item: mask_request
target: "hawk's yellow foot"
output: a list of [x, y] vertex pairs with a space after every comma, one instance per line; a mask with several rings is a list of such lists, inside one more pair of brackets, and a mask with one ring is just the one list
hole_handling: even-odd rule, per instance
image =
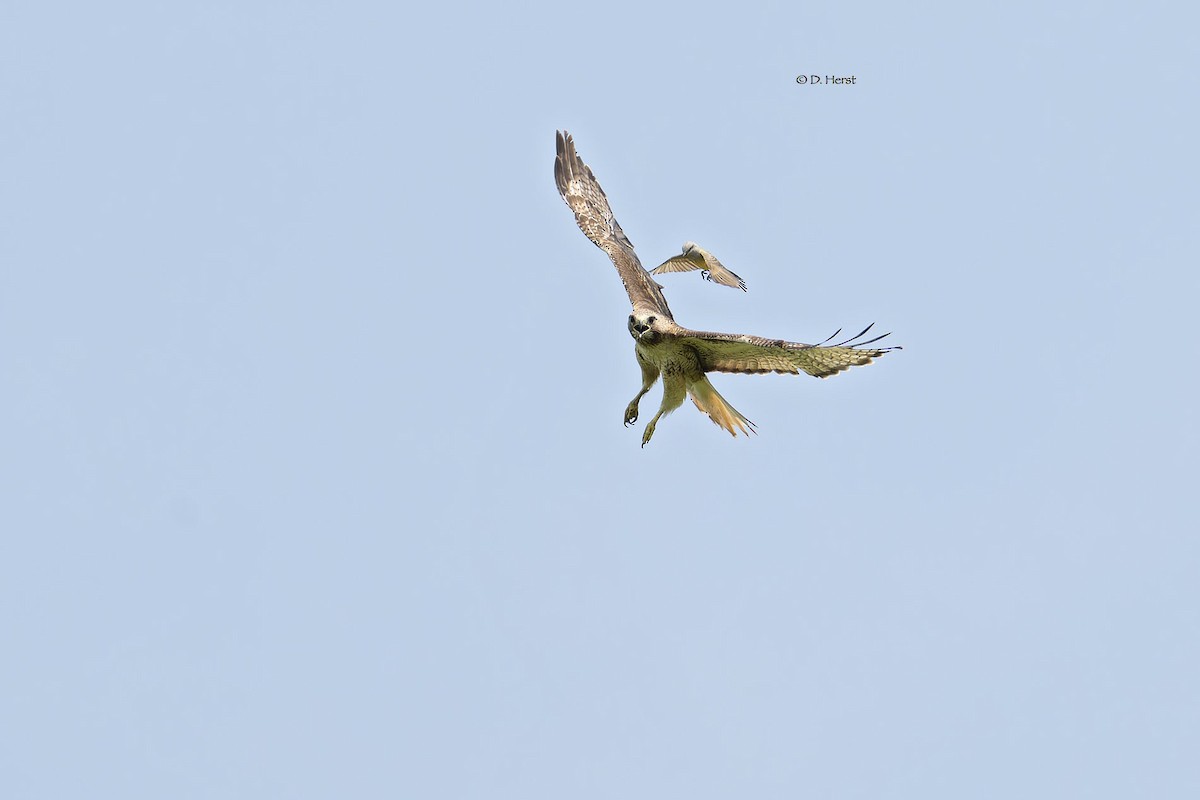
[[657, 418], [651, 421], [646, 427], [642, 438], [642, 442], [641, 446], [644, 447], [650, 440], [654, 433], [656, 426]]

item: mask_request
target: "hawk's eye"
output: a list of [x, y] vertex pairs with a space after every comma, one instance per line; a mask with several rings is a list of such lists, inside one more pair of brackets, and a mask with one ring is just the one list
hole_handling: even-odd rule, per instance
[[647, 324], [649, 325], [653, 325], [656, 320], [656, 316], [649, 316], [647, 320]]

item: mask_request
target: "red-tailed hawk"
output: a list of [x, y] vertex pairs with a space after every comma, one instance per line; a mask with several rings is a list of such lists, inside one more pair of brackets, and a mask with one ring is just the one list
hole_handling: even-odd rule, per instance
[[610, 257], [628, 293], [633, 308], [626, 325], [635, 342], [635, 354], [642, 373], [642, 388], [628, 405], [623, 418], [627, 426], [638, 420], [638, 403], [661, 375], [665, 391], [658, 412], [645, 428], [641, 446], [649, 442], [661, 417], [679, 407], [688, 394], [699, 409], [732, 435], [752, 433], [754, 424], [729, 404], [705, 377], [707, 372], [758, 373], [804, 373], [823, 378], [842, 372], [852, 366], [864, 365], [894, 348], [865, 348], [888, 334], [859, 342], [871, 327], [840, 343], [828, 345], [837, 333], [818, 346], [747, 335], [694, 331], [676, 324], [660, 287], [640, 263], [633, 246], [614, 217], [606, 196], [590, 169], [577, 155], [571, 135], [558, 131], [555, 179], [559, 192], [576, 216], [577, 223], [586, 236]]

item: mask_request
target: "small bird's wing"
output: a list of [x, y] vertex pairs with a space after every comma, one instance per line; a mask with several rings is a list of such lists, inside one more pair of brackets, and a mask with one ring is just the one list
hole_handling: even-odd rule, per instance
[[704, 277], [719, 284], [746, 291], [745, 282], [738, 276], [727, 268], [712, 254], [698, 247], [692, 249], [671, 258], [652, 270], [650, 274], [691, 271], [697, 269], [704, 270]]
[[863, 346], [872, 344], [888, 335], [884, 334], [864, 342], [857, 341], [869, 331], [872, 325], [858, 335], [834, 345], [827, 345], [837, 334], [818, 345], [805, 344], [745, 335], [684, 330], [680, 332], [680, 342], [690, 347], [697, 353], [703, 370], [736, 373], [767, 373], [772, 372], [798, 374], [802, 371], [813, 376], [825, 378], [843, 371], [853, 366], [864, 365], [898, 347], [870, 348]]
[[555, 180], [559, 193], [574, 213], [579, 226], [586, 236], [609, 256], [617, 270], [633, 306], [651, 308], [668, 319], [673, 319], [668, 306], [659, 286], [642, 266], [631, 243], [614, 217], [605, 194], [591, 170], [576, 153], [573, 139], [569, 133], [560, 130], [556, 140]]
[[691, 250], [672, 257], [650, 271], [653, 274], [694, 271], [698, 269], [703, 270], [708, 268], [703, 256], [695, 250]]

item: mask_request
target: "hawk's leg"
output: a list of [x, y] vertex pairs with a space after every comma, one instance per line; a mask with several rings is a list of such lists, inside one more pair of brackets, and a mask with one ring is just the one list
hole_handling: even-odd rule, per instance
[[659, 411], [647, 425], [642, 438], [642, 447], [649, 442], [655, 430], [658, 420], [664, 415], [678, 408], [683, 402], [686, 397], [686, 381], [682, 373], [668, 373], [663, 376], [664, 391], [663, 398]]
[[659, 376], [658, 368], [649, 363], [635, 349], [635, 353], [642, 373], [642, 388], [628, 405], [624, 415], [624, 425], [629, 426], [638, 419], [638, 405], [641, 399], [649, 390], [657, 380]]

